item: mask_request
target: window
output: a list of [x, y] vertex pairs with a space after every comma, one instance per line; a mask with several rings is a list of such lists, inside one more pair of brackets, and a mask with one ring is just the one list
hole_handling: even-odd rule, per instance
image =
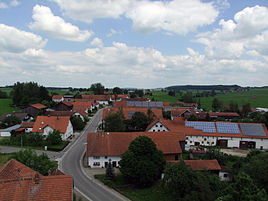
[[106, 159], [109, 157], [105, 156], [105, 160]]
[[93, 156], [93, 159], [100, 159], [100, 156]]
[[204, 138], [204, 141], [208, 140], [206, 139], [208, 138]]
[[162, 125], [159, 126], [162, 127]]
[[186, 140], [188, 140], [188, 137], [186, 137]]
[[155, 129], [153, 129], [153, 132], [155, 132]]
[[224, 174], [223, 177], [226, 178], [228, 177], [228, 174]]
[[187, 141], [185, 141], [185, 146], [187, 143]]
[[208, 141], [207, 144], [210, 144]]
[[155, 126], [156, 127], [158, 127], [157, 123]]
[[192, 141], [189, 142], [192, 143]]
[[157, 131], [160, 132], [160, 129]]
[[213, 142], [210, 144], [214, 144], [214, 142]]

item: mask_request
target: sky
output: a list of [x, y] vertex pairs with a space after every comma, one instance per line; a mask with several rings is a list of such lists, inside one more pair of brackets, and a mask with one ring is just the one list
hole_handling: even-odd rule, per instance
[[12, 85], [16, 82], [28, 82], [33, 81], [41, 85], [49, 87], [89, 87], [93, 83], [101, 82], [107, 88], [117, 87], [156, 88], [177, 85], [237, 84], [241, 86], [268, 86], [268, 0], [150, 0], [0, 0], [0, 86]]

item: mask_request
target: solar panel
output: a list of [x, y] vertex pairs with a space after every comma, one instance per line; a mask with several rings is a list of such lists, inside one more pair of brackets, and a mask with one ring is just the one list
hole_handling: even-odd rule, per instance
[[217, 122], [216, 124], [218, 132], [219, 133], [234, 133], [239, 134], [240, 132], [239, 128], [237, 123], [223, 123]]
[[266, 136], [266, 134], [264, 130], [262, 125], [260, 124], [240, 124], [240, 125], [243, 135], [248, 136]]
[[215, 133], [216, 131], [215, 124], [212, 122], [198, 122], [186, 121], [185, 124], [186, 127], [194, 127], [194, 129], [198, 129], [203, 131], [204, 132]]

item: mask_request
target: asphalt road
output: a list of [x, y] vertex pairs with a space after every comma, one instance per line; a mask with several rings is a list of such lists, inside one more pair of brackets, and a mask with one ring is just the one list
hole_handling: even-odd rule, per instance
[[95, 201], [122, 201], [123, 199], [117, 196], [117, 195], [97, 184], [92, 180], [89, 179], [83, 172], [81, 168], [80, 161], [81, 157], [85, 150], [86, 146], [86, 138], [88, 132], [95, 132], [102, 117], [102, 110], [99, 110], [96, 114], [91, 120], [84, 132], [82, 132], [80, 138], [76, 140], [64, 155], [61, 160], [60, 163], [61, 170], [66, 174], [72, 174], [74, 182], [74, 187], [90, 200]]

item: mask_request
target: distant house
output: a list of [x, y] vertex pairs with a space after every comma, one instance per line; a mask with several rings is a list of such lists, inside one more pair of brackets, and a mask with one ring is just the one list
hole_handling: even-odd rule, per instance
[[52, 101], [57, 102], [62, 102], [64, 99], [65, 98], [61, 95], [53, 95], [52, 97]]
[[18, 133], [28, 133], [32, 132], [33, 126], [34, 126], [34, 122], [23, 122], [20, 127], [21, 128], [16, 129], [15, 132]]
[[33, 104], [28, 106], [28, 107], [21, 110], [19, 111], [21, 112], [29, 114], [32, 117], [36, 117], [38, 114], [43, 113], [44, 113], [46, 108], [48, 107], [46, 106], [45, 106], [39, 103], [35, 104]]
[[47, 201], [45, 200], [54, 201], [71, 201], [73, 198], [73, 181], [71, 175], [56, 175], [44, 176], [19, 162], [13, 159], [11, 159], [0, 167], [0, 200], [5, 201], [11, 200], [14, 201]]
[[20, 124], [15, 125], [8, 128], [2, 129], [0, 129], [0, 137], [10, 137], [11, 136], [11, 132], [14, 131], [20, 127]]
[[102, 105], [108, 105], [110, 101], [111, 103], [112, 99], [112, 95], [82, 95], [82, 99], [86, 99], [94, 102], [97, 102]]
[[68, 140], [66, 139], [73, 135], [73, 127], [71, 123], [70, 118], [69, 116], [37, 116], [37, 118], [34, 124], [32, 132], [35, 132], [40, 133], [45, 136], [47, 136], [49, 133], [55, 131], [53, 130], [57, 130], [61, 132], [60, 133], [63, 141], [64, 140]]
[[1, 116], [0, 117], [0, 122], [4, 120], [6, 117], [13, 116], [17, 117], [20, 121], [27, 121], [31, 118], [30, 117], [27, 113], [18, 112], [14, 112], [12, 113], [6, 113]]
[[[148, 110], [147, 108], [143, 108], [133, 107], [134, 108], [129, 107], [119, 108], [113, 107], [110, 107], [103, 109], [103, 120], [109, 115], [120, 111], [121, 109], [126, 120], [127, 119], [131, 119], [135, 112], [143, 112], [146, 116], [147, 114]], [[151, 110], [155, 117], [156, 118], [162, 118], [162, 110], [160, 109], [153, 109]]]
[[184, 149], [184, 144], [185, 138], [182, 134], [174, 132], [158, 132], [154, 133], [144, 132], [110, 132], [104, 133], [101, 132], [97, 133], [88, 133], [87, 140], [87, 152], [88, 166], [94, 168], [101, 168], [106, 167], [111, 158], [112, 165], [115, 167], [119, 166], [118, 162], [121, 160], [121, 155], [128, 149], [129, 145], [136, 137], [141, 136], [146, 136], [150, 137], [155, 144], [156, 144], [157, 148], [163, 152], [164, 156], [167, 161], [172, 160], [179, 160]]
[[234, 112], [209, 112], [209, 115], [212, 120], [219, 119], [217, 118], [222, 118], [226, 120], [234, 119], [235, 118], [239, 118], [240, 116], [238, 113]]
[[195, 115], [195, 113], [194, 108], [187, 108], [181, 107], [183, 108], [172, 108], [171, 110], [171, 114], [172, 118], [177, 117], [185, 117], [183, 118], [188, 119], [191, 115]]
[[221, 172], [221, 167], [216, 159], [212, 160], [184, 160], [185, 164], [192, 169], [198, 171], [202, 171], [206, 170], [216, 174], [219, 175], [220, 170]]
[[73, 107], [72, 103], [65, 101], [63, 101], [61, 102], [56, 105], [55, 106], [55, 110], [58, 111], [71, 111]]

